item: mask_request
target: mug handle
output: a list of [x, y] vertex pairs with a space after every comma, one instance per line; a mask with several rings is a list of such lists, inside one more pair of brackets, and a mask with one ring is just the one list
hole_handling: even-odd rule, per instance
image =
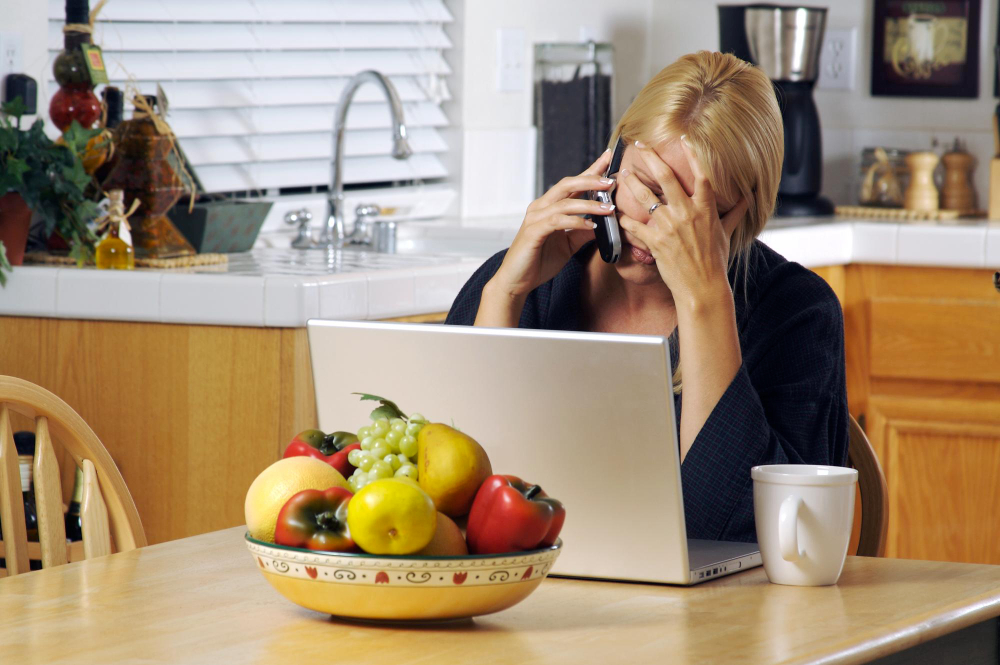
[[802, 505], [802, 498], [794, 494], [784, 498], [779, 510], [778, 523], [778, 531], [779, 549], [784, 560], [795, 563], [804, 553], [799, 548], [797, 532], [799, 510]]

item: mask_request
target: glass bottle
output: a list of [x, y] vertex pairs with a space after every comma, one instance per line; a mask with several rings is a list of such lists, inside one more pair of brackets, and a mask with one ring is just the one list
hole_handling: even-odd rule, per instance
[[74, 487], [72, 498], [65, 516], [65, 527], [66, 537], [68, 542], [82, 541], [82, 525], [81, 508], [83, 477], [82, 468], [76, 467]]
[[146, 112], [137, 105], [132, 119], [123, 121], [115, 133], [116, 143], [115, 163], [103, 184], [105, 191], [120, 189], [124, 191], [124, 205], [127, 210], [135, 199], [141, 203], [130, 219], [131, 234], [136, 256], [160, 258], [195, 254], [195, 250], [165, 214], [183, 194], [184, 189], [180, 178], [170, 162], [169, 155], [172, 146], [171, 137], [160, 133], [149, 111], [155, 111], [157, 100], [155, 95], [145, 95]]
[[130, 270], [134, 269], [134, 254], [133, 249], [125, 240], [120, 237], [121, 225], [126, 223], [124, 209], [124, 194], [122, 190], [118, 189], [108, 192], [110, 203], [108, 214], [108, 230], [97, 246], [95, 260], [97, 269], [107, 269]]
[[102, 132], [102, 138], [111, 144], [104, 147], [106, 155], [99, 166], [93, 172], [95, 183], [103, 183], [116, 162], [117, 154], [116, 146], [118, 141], [116, 131], [123, 119], [124, 109], [124, 94], [119, 88], [112, 86], [106, 86], [101, 93], [106, 111], [104, 128], [106, 132]]
[[[83, 128], [91, 128], [100, 117], [101, 113], [100, 103], [93, 91], [93, 87], [81, 45], [91, 43], [91, 35], [89, 25], [89, 0], [66, 0], [66, 28], [64, 32], [64, 49], [56, 58], [53, 65], [54, 78], [60, 86], [50, 101], [49, 114], [54, 124], [63, 132], [67, 130], [75, 118]], [[79, 31], [72, 28], [79, 25]]]
[[101, 182], [102, 178], [99, 174], [102, 170], [109, 171], [104, 168], [113, 155], [113, 129], [121, 123], [123, 110], [123, 95], [117, 87], [107, 86], [102, 92], [104, 112], [100, 127], [102, 131], [91, 138], [86, 145], [81, 158], [84, 168], [87, 173], [93, 174], [96, 182]]
[[[38, 529], [38, 522], [32, 478], [33, 466], [33, 457], [35, 450], [35, 434], [27, 430], [14, 433], [14, 441], [18, 456], [27, 539], [30, 542], [38, 542], [39, 538]], [[29, 570], [40, 570], [42, 565], [40, 560], [29, 560]]]

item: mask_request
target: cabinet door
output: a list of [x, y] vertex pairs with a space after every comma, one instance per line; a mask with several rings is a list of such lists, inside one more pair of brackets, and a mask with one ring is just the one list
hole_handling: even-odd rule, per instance
[[996, 401], [935, 399], [898, 397], [872, 397], [869, 403], [868, 433], [886, 473], [889, 496], [889, 522], [887, 556], [893, 557], [996, 564], [1000, 562], [1000, 405]]

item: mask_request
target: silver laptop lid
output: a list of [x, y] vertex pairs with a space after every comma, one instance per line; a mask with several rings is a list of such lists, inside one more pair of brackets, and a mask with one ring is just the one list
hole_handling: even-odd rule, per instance
[[665, 337], [393, 323], [309, 321], [308, 329], [320, 429], [355, 430], [367, 422], [373, 403], [360, 401], [352, 392], [366, 392], [393, 399], [406, 413], [418, 412], [432, 420], [454, 425], [484, 445], [495, 473], [515, 475], [536, 483], [567, 506], [567, 517], [562, 533], [565, 547], [552, 572], [576, 576], [681, 583], [690, 581], [668, 345]]

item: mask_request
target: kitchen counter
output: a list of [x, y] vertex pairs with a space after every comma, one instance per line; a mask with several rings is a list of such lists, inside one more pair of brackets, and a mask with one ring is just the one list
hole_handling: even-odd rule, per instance
[[[32, 266], [17, 267], [4, 290], [0, 290], [0, 315], [265, 327], [302, 327], [309, 318], [352, 319], [380, 319], [446, 311], [460, 288], [487, 255], [506, 246], [510, 239], [509, 223], [507, 232], [475, 229], [480, 238], [468, 256], [403, 254], [387, 255], [349, 249], [334, 252], [258, 249], [243, 255], [232, 255], [228, 265], [176, 270], [137, 270], [131, 273]], [[856, 263], [967, 268], [1000, 268], [1000, 228], [981, 221], [958, 224], [904, 224], [833, 218], [776, 218], [760, 238], [784, 256], [811, 268]], [[426, 247], [433, 247], [434, 233], [460, 235], [464, 228], [427, 225]], [[494, 244], [481, 240], [484, 233]]]

